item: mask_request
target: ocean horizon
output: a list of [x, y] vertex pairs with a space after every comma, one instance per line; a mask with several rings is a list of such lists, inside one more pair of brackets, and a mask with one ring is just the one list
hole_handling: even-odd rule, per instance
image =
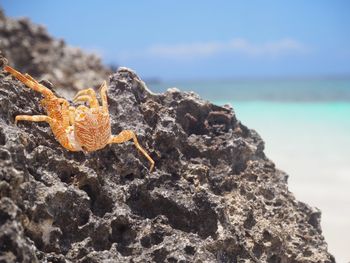
[[286, 172], [289, 176], [288, 183], [290, 191], [294, 193], [298, 201], [304, 202], [320, 209], [322, 213], [321, 224], [324, 236], [328, 243], [329, 250], [335, 257], [338, 262], [349, 262], [348, 244], [350, 244], [350, 93], [350, 79], [285, 79], [287, 80], [246, 80], [200, 81], [180, 82], [149, 84], [150, 89], [154, 92], [164, 92], [167, 88], [176, 87], [183, 91], [194, 91], [201, 97], [218, 105], [228, 104], [232, 106], [237, 118], [246, 126], [257, 131], [265, 142], [265, 155], [274, 162], [277, 168]]
[[350, 77], [335, 77], [301, 78], [273, 78], [261, 79], [257, 78], [249, 79], [237, 79], [207, 80], [169, 81], [167, 82], [159, 81], [147, 84], [153, 92], [163, 92], [172, 87], [176, 87], [183, 91], [193, 91], [199, 94], [201, 97], [210, 101], [221, 101], [229, 99], [235, 101], [266, 101], [289, 102], [350, 102]]

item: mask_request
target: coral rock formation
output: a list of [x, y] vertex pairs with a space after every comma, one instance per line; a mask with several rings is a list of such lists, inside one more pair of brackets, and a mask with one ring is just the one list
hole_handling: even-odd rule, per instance
[[[320, 211], [296, 200], [287, 187], [287, 175], [281, 171], [264, 154], [264, 143], [257, 133], [241, 124], [229, 106], [217, 106], [201, 99], [195, 93], [184, 93], [172, 88], [163, 94], [152, 94], [135, 73], [122, 67], [110, 79], [108, 95], [113, 134], [125, 129], [132, 129], [137, 133], [141, 144], [149, 151], [156, 164], [155, 172], [148, 173], [149, 162], [135, 149], [131, 142], [110, 146], [87, 155], [82, 152], [68, 152], [60, 146], [46, 123], [21, 122], [14, 125], [14, 117], [19, 114], [35, 115], [45, 113], [39, 102], [42, 97], [0, 70], [0, 262], [160, 262], [334, 262], [334, 258], [327, 252], [327, 245], [321, 233]], [[89, 56], [76, 49], [66, 46], [63, 41], [52, 39], [43, 28], [24, 19], [18, 20], [6, 18], [0, 11], [0, 48], [13, 66], [40, 79], [47, 79], [66, 92], [99, 85], [103, 79], [107, 79], [108, 71], [95, 56]]]
[[183, 93], [176, 89], [170, 89], [163, 94], [152, 94], [135, 73], [124, 67], [111, 77], [108, 92], [113, 133], [117, 133], [123, 129], [131, 129], [137, 132], [141, 144], [146, 147], [156, 162], [156, 170], [149, 174], [147, 160], [129, 143], [109, 146], [102, 150], [89, 154], [68, 152], [56, 142], [47, 124], [24, 122], [14, 125], [14, 117], [18, 114], [42, 114], [43, 110], [39, 104], [40, 96], [2, 71], [0, 78], [0, 262], [334, 262], [334, 258], [327, 252], [327, 245], [321, 233], [320, 220], [320, 211], [296, 200], [287, 187], [287, 175], [276, 169], [274, 163], [264, 156], [264, 143], [257, 133], [241, 124], [230, 107], [217, 106], [201, 99], [195, 93]]

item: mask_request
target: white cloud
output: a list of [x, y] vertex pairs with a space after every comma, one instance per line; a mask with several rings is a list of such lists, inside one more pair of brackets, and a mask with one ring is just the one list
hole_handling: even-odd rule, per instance
[[123, 53], [122, 57], [148, 56], [173, 59], [186, 59], [193, 58], [208, 57], [220, 54], [236, 54], [254, 57], [263, 56], [273, 57], [291, 54], [305, 53], [307, 49], [305, 45], [298, 41], [290, 38], [281, 39], [276, 41], [261, 43], [254, 43], [242, 38], [237, 38], [224, 42], [201, 42], [193, 43], [171, 44], [161, 44], [153, 45], [147, 48], [143, 52]]

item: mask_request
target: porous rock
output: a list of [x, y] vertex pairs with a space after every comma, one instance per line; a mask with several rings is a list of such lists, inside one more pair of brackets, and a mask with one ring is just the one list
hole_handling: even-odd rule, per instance
[[[16, 126], [13, 119], [19, 114], [37, 115], [45, 113], [40, 103], [41, 96], [0, 70], [0, 262], [239, 262], [335, 262], [329, 253], [320, 226], [320, 211], [296, 200], [287, 187], [287, 174], [276, 169], [274, 163], [264, 155], [264, 143], [257, 133], [241, 124], [229, 106], [217, 106], [201, 99], [195, 93], [184, 93], [172, 88], [163, 94], [153, 94], [132, 70], [121, 68], [110, 79], [108, 96], [113, 134], [125, 129], [132, 129], [137, 133], [139, 140], [156, 162], [156, 171], [149, 173], [149, 164], [130, 142], [111, 146], [90, 154], [68, 152], [59, 145], [46, 123], [21, 122]], [[69, 95], [82, 88], [98, 86], [110, 73], [97, 57], [83, 52], [49, 36], [44, 28], [24, 19], [8, 19], [0, 10], [0, 48], [12, 66], [37, 78], [51, 81], [60, 92]]]
[[0, 262], [222, 262], [334, 262], [334, 258], [327, 252], [327, 245], [322, 234], [320, 224], [320, 211], [296, 200], [287, 187], [287, 174], [276, 169], [274, 163], [264, 155], [264, 143], [257, 133], [241, 124], [230, 107], [213, 105], [193, 93], [183, 93], [176, 89], [170, 89], [162, 94], [153, 94], [132, 70], [121, 68], [110, 79], [108, 98], [113, 134], [125, 129], [132, 129], [137, 133], [140, 142], [149, 152], [156, 163], [155, 172], [149, 173], [149, 163], [130, 142], [122, 144], [108, 146], [101, 150], [87, 155], [82, 152], [68, 152], [59, 145], [46, 123], [21, 122], [16, 126], [13, 118], [18, 114], [40, 115], [44, 112], [39, 103], [41, 96], [1, 71], [0, 77]]

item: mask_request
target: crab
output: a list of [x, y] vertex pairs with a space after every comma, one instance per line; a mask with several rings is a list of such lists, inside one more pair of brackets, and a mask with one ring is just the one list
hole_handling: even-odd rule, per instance
[[107, 98], [107, 84], [104, 80], [100, 88], [100, 96], [102, 105], [100, 105], [95, 92], [92, 88], [82, 90], [77, 93], [73, 100], [75, 102], [83, 102], [89, 106], [81, 105], [77, 107], [71, 106], [69, 102], [65, 99], [57, 97], [50, 89], [41, 84], [28, 74], [23, 74], [9, 66], [5, 66], [4, 70], [8, 72], [31, 89], [42, 94], [44, 98], [40, 101], [48, 115], [17, 115], [15, 118], [15, 124], [19, 121], [45, 122], [49, 124], [56, 139], [62, 146], [69, 151], [75, 151], [92, 152], [104, 148], [107, 144], [121, 143], [132, 140], [137, 149], [147, 158], [150, 163], [150, 171], [152, 171], [155, 163], [148, 153], [141, 146], [138, 141], [136, 134], [131, 130], [123, 130], [117, 135], [112, 135], [111, 130], [111, 126]]

